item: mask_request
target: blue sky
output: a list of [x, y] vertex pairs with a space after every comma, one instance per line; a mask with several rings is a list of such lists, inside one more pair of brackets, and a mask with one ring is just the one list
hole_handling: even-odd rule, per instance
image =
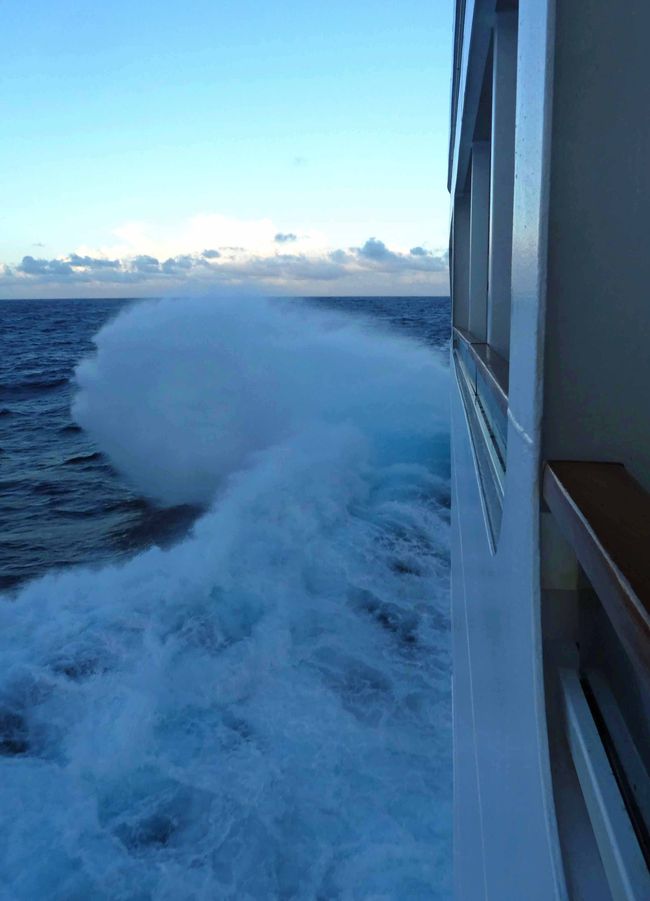
[[452, 36], [452, 0], [362, 2], [273, 0], [113, 1], [103, 5], [84, 0], [8, 2], [2, 6], [0, 112], [5, 129], [0, 155], [0, 296], [125, 296], [202, 291], [251, 283], [276, 293], [445, 293], [448, 202], [445, 185]]

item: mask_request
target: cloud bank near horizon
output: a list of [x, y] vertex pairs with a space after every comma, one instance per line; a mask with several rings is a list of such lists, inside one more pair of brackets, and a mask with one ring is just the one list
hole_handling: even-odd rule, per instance
[[157, 295], [183, 292], [202, 293], [220, 288], [231, 289], [253, 287], [278, 293], [349, 294], [435, 294], [447, 293], [448, 263], [446, 251], [434, 251], [418, 245], [408, 250], [393, 250], [377, 237], [369, 237], [361, 246], [330, 248], [321, 236], [278, 231], [266, 220], [255, 223], [240, 223], [233, 229], [223, 217], [196, 217], [182, 235], [150, 237], [140, 225], [127, 226], [115, 231], [120, 243], [105, 248], [81, 248], [68, 254], [52, 257], [25, 255], [19, 263], [0, 265], [0, 295], [8, 297], [65, 296], [131, 296], [135, 293]]

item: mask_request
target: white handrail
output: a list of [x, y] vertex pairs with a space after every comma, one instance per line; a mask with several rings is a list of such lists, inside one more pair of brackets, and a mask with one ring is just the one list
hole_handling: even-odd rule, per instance
[[562, 668], [559, 672], [566, 726], [567, 739], [602, 861], [614, 901], [647, 901], [650, 897], [650, 874], [626, 809], [625, 804], [603, 746], [577, 674], [574, 670]]

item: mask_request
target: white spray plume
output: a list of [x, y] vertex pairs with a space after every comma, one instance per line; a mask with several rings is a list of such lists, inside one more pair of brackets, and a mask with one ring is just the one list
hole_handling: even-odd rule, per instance
[[208, 504], [225, 476], [249, 462], [251, 455], [303, 429], [310, 423], [346, 422], [371, 432], [388, 422], [397, 435], [403, 427], [412, 431], [420, 415], [423, 435], [446, 421], [443, 367], [432, 352], [396, 337], [384, 337], [347, 317], [305, 308], [298, 303], [239, 298], [167, 300], [136, 305], [101, 330], [96, 338], [97, 354], [77, 367], [76, 378], [80, 388], [72, 410], [76, 421], [89, 432], [120, 470], [144, 493], [162, 502]]

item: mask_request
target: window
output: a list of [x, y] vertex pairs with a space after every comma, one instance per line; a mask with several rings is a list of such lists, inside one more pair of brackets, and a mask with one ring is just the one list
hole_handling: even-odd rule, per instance
[[507, 455], [507, 416], [509, 381], [512, 245], [518, 12], [511, 4], [502, 3], [497, 8], [476, 106], [474, 125], [464, 149], [467, 157], [466, 173], [453, 201], [451, 272], [453, 305], [454, 349], [461, 389], [468, 415], [487, 515], [494, 544], [500, 528]]

